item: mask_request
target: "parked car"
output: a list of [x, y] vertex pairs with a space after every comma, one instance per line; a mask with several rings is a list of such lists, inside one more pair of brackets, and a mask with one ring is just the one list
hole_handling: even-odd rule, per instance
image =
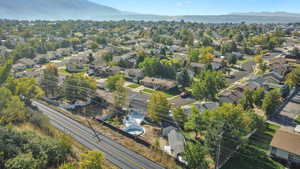
[[190, 96], [192, 94], [189, 92], [182, 92], [180, 95], [181, 98], [186, 98]]

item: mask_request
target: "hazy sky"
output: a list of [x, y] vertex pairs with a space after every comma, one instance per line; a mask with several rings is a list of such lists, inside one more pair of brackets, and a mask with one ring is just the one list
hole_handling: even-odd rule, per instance
[[252, 11], [256, 12], [267, 11], [284, 11], [289, 12], [300, 13], [300, 0], [89, 0], [91, 1], [106, 5], [122, 10], [147, 14], [177, 15], [195, 15], [199, 14], [204, 15], [209, 15], [226, 14], [236, 12], [248, 12]]

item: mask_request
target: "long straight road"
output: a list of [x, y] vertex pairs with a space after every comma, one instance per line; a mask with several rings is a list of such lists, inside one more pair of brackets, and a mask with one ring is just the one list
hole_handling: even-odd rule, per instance
[[104, 153], [107, 160], [111, 162], [120, 168], [125, 169], [163, 169], [165, 168], [148, 159], [134, 152], [115, 142], [107, 137], [100, 134], [101, 133], [96, 133], [91, 129], [81, 124], [62, 114], [57, 111], [50, 108], [36, 101], [33, 101], [33, 105], [37, 106], [39, 110], [49, 117], [51, 123], [57, 128], [68, 134], [83, 145], [90, 149], [95, 149], [100, 151]]

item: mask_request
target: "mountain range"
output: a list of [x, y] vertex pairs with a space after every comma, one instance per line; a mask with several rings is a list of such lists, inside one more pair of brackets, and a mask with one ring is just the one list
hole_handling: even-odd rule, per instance
[[0, 0], [0, 15], [2, 18], [15, 19], [28, 19], [30, 20], [35, 19], [54, 20], [77, 19], [97, 19], [101, 20], [102, 17], [113, 16], [121, 16], [129, 13], [124, 12], [110, 7], [101, 5], [91, 2], [87, 0]]
[[178, 21], [182, 20], [195, 22], [212, 23], [239, 23], [244, 21], [248, 23], [279, 23], [300, 22], [300, 14], [281, 12], [260, 12], [238, 13], [234, 13], [226, 15], [202, 15], [172, 16], [150, 15], [138, 14], [136, 13], [123, 11], [106, 6], [91, 2], [87, 0], [0, 0], [0, 18], [8, 19], [29, 20], [66, 20], [70, 19], [75, 20], [79, 19], [84, 20], [95, 20], [99, 21], [104, 20], [120, 20], [124, 19], [131, 20], [138, 20], [155, 21], [164, 20], [171, 21], [173, 20]]
[[231, 15], [249, 16], [266, 16], [277, 17], [275, 16], [282, 17], [300, 17], [300, 13], [291, 13], [280, 11], [276, 12], [254, 12], [238, 13], [232, 13]]

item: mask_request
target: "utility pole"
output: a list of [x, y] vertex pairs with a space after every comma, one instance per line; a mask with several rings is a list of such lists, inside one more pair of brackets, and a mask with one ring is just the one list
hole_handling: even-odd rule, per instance
[[220, 161], [219, 163], [220, 159], [221, 149], [222, 140], [224, 132], [223, 130], [220, 135], [218, 137], [218, 141], [219, 143], [217, 149], [216, 158], [215, 165], [215, 169], [219, 169], [219, 165]]
[[93, 132], [94, 133], [96, 138], [97, 138], [98, 142], [101, 142], [101, 139], [98, 135], [96, 131], [92, 126], [92, 125], [89, 120], [87, 116], [86, 109], [86, 107], [83, 107], [83, 111], [87, 122], [89, 127]]

